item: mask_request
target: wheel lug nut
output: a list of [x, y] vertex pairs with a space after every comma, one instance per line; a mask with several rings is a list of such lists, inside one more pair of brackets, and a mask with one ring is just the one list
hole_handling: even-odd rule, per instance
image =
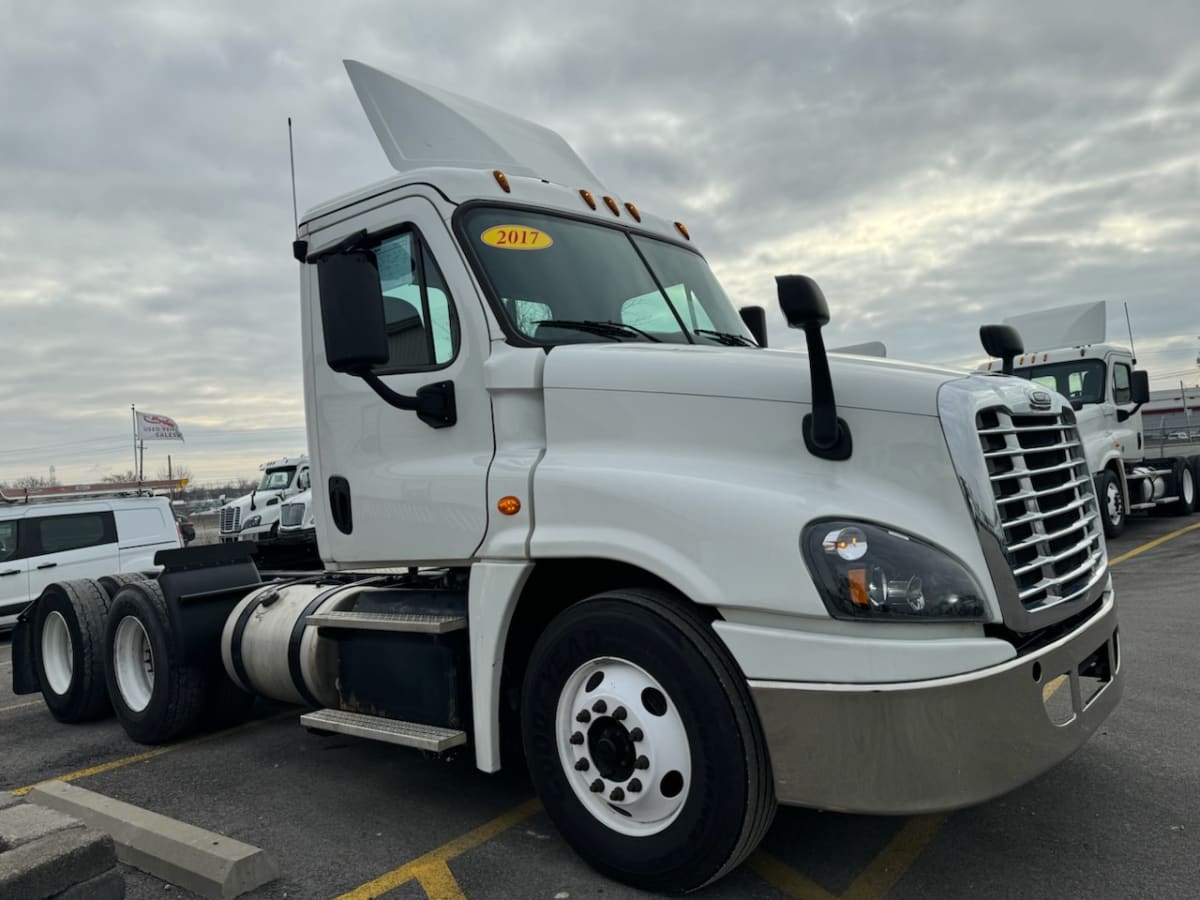
[[570, 737], [569, 742], [573, 745], [582, 745], [584, 742], [584, 735], [580, 732], [574, 732]]
[[591, 792], [599, 793], [603, 791], [604, 787], [603, 781], [600, 779], [596, 779], [591, 783], [590, 788]]
[[607, 705], [604, 700], [597, 700], [592, 707], [593, 711], [599, 714], [604, 714], [607, 710]]
[[639, 793], [642, 789], [642, 785], [639, 779], [633, 778], [627, 783], [627, 790], [631, 793]]
[[641, 754], [636, 760], [634, 764], [635, 768], [641, 770], [649, 769], [649, 761], [647, 756]]
[[589, 761], [585, 758], [581, 758], [576, 762], [574, 766], [575, 770], [580, 771], [587, 771], [590, 766]]
[[643, 730], [639, 727], [635, 727], [630, 730], [630, 737], [633, 742], [641, 742], [644, 738]]
[[612, 715], [613, 718], [618, 721], [622, 721], [626, 719], [627, 715], [627, 710], [622, 706], [618, 706], [614, 711]]
[[579, 712], [576, 717], [576, 721], [583, 723], [587, 723], [591, 720], [591, 715], [589, 711], [585, 709]]
[[618, 786], [613, 789], [610, 794], [610, 799], [617, 802], [625, 800], [625, 794], [622, 788]]

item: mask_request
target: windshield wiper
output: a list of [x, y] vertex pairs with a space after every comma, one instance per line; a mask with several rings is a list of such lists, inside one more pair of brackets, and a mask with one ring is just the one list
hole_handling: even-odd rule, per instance
[[721, 344], [729, 346], [758, 346], [754, 341], [740, 334], [724, 332], [706, 329], [694, 329], [695, 334], [712, 338]]
[[572, 329], [611, 338], [615, 340], [636, 335], [643, 337], [652, 342], [662, 342], [661, 339], [637, 327], [620, 322], [612, 321], [570, 320], [550, 319], [552, 320], [539, 320], [533, 323], [538, 326], [561, 327], [567, 329]]

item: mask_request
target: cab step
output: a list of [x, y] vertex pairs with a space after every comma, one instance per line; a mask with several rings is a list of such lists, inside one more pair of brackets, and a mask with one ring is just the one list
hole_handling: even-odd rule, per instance
[[467, 620], [465, 616], [456, 614], [440, 614], [342, 611], [332, 611], [309, 615], [307, 620], [308, 626], [360, 630], [439, 634], [467, 629]]
[[333, 709], [323, 709], [302, 715], [300, 720], [303, 727], [316, 731], [332, 732], [434, 752], [441, 752], [466, 743], [468, 735], [464, 731]]

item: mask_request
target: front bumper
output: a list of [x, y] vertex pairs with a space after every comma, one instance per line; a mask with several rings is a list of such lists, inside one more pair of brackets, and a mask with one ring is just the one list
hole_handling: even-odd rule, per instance
[[276, 542], [283, 546], [304, 546], [316, 544], [316, 537], [315, 528], [310, 528], [295, 530], [287, 530], [280, 528], [276, 535]]
[[[1122, 688], [1115, 605], [1111, 589], [1105, 593], [1101, 610], [1082, 626], [1040, 650], [999, 665], [950, 678], [896, 684], [844, 685], [753, 681], [749, 682], [768, 744], [780, 803], [867, 814], [912, 814], [953, 809], [985, 801], [1024, 784], [1068, 757], [1088, 739], [1117, 704]], [[1071, 718], [1063, 725], [1052, 724], [1043, 695], [1058, 676], [1068, 675], [1057, 690], [1070, 692]], [[1078, 670], [1084, 661], [1105, 670], [1106, 682], [1088, 698]]]

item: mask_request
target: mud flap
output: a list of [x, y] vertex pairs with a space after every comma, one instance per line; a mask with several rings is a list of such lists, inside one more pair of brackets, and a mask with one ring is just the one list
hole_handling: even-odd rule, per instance
[[36, 607], [36, 601], [28, 606], [19, 616], [12, 635], [12, 672], [13, 692], [18, 695], [38, 693], [41, 689], [34, 665], [33, 654], [33, 629], [32, 624], [33, 612]]

